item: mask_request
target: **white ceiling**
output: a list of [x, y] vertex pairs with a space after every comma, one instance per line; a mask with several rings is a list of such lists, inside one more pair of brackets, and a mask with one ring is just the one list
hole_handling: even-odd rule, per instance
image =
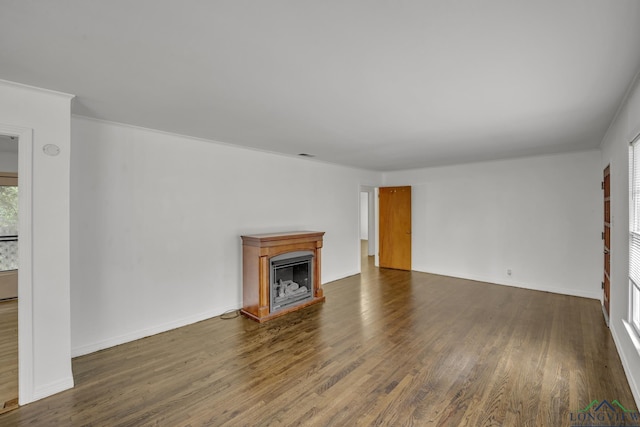
[[433, 1], [329, 0], [317, 1], [73, 0], [0, 0], [0, 78], [77, 95], [72, 110], [76, 114], [288, 154], [311, 153], [321, 160], [375, 170], [392, 170], [595, 148], [600, 143], [626, 91], [640, 67], [640, 2], [636, 0], [543, 0]]

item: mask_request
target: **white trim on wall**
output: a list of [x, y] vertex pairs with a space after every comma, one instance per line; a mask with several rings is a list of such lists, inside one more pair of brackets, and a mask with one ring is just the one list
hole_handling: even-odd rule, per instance
[[19, 219], [18, 232], [20, 241], [19, 248], [18, 309], [18, 325], [19, 389], [19, 405], [34, 401], [33, 365], [34, 361], [33, 348], [33, 321], [32, 256], [32, 192], [33, 170], [33, 130], [29, 128], [0, 124], [0, 134], [18, 137], [19, 157], [19, 180], [18, 184], [19, 192]]

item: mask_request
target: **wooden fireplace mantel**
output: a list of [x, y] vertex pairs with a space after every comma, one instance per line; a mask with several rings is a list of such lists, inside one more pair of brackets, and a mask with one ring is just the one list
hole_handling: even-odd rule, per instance
[[[243, 308], [239, 311], [242, 315], [259, 322], [264, 322], [310, 305], [326, 301], [321, 284], [321, 253], [324, 232], [308, 231], [294, 231], [288, 232], [241, 236], [243, 248]], [[295, 251], [311, 251], [313, 255], [313, 298], [300, 304], [270, 313], [270, 259], [275, 256]]]

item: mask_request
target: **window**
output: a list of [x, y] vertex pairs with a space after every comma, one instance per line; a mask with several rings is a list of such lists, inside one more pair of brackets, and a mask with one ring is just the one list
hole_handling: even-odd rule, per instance
[[634, 329], [636, 334], [640, 337], [640, 136], [630, 145], [629, 160], [629, 174], [630, 178], [629, 187], [630, 195], [629, 206], [630, 210], [629, 223], [629, 268], [630, 290], [630, 311], [629, 322]]

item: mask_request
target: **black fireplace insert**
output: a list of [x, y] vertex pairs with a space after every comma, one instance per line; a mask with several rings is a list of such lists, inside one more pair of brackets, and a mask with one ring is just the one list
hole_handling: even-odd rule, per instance
[[313, 253], [309, 251], [298, 251], [279, 255], [271, 258], [270, 263], [270, 311], [275, 312], [291, 306], [296, 305], [313, 298]]

